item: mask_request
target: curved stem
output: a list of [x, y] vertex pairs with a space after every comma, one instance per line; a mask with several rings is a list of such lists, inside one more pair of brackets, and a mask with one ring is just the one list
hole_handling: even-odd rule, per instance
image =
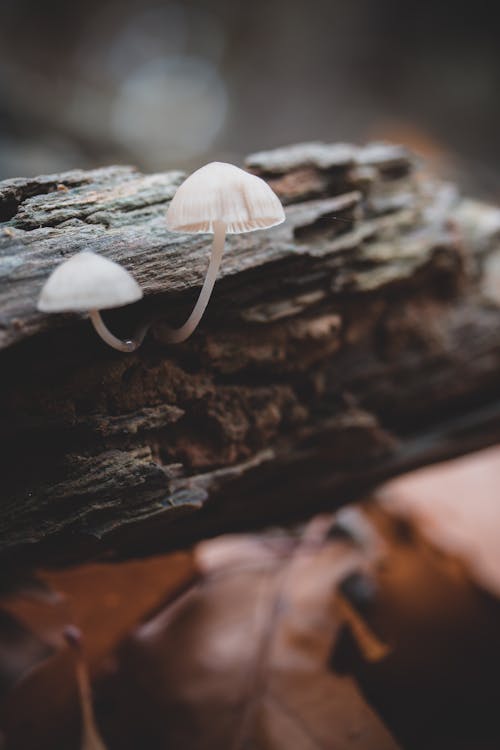
[[214, 234], [209, 265], [202, 288], [197, 301], [190, 315], [184, 324], [179, 328], [168, 331], [166, 335], [166, 341], [169, 343], [179, 343], [185, 341], [194, 331], [198, 325], [205, 311], [214, 287], [222, 257], [225, 243], [226, 229], [225, 223], [217, 220], [214, 224]]
[[[186, 321], [180, 328], [167, 330], [165, 340], [169, 343], [179, 343], [185, 341], [196, 329], [205, 311], [214, 287], [224, 250], [226, 231], [225, 223], [217, 220], [214, 224], [214, 234], [209, 265], [198, 299], [190, 315]], [[146, 322], [131, 339], [122, 340], [110, 332], [103, 320], [99, 311], [95, 309], [89, 311], [89, 317], [97, 333], [105, 343], [117, 350], [123, 352], [133, 352], [140, 346], [151, 324]]]
[[111, 333], [104, 322], [98, 310], [89, 310], [89, 316], [94, 328], [103, 341], [116, 350], [123, 352], [133, 352], [140, 346], [144, 338], [149, 327], [149, 324], [142, 327], [133, 339], [122, 340]]

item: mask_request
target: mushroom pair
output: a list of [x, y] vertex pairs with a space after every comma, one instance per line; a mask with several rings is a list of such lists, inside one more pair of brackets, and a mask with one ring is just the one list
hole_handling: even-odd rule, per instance
[[[185, 323], [179, 329], [171, 329], [167, 339], [171, 343], [179, 343], [185, 340], [194, 332], [202, 317], [211, 295], [223, 254], [226, 234], [236, 234], [268, 228], [283, 222], [285, 218], [283, 208], [277, 196], [263, 180], [230, 164], [213, 162], [196, 171], [182, 183], [171, 202], [167, 212], [167, 226], [171, 231], [187, 233], [213, 233], [213, 239], [209, 266], [197, 302]], [[87, 312], [96, 331], [107, 344], [120, 351], [131, 352], [140, 346], [149, 326], [143, 327], [132, 339], [122, 340], [113, 335], [106, 326], [99, 311], [132, 303], [143, 297], [142, 290], [133, 277], [119, 264], [88, 251], [83, 251], [62, 264], [53, 272], [42, 289], [37, 308], [44, 312]]]

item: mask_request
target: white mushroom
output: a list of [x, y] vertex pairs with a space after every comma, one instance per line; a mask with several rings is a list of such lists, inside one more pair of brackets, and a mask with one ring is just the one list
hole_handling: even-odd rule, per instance
[[146, 330], [140, 333], [134, 340], [122, 340], [116, 337], [109, 331], [101, 317], [99, 310], [119, 307], [136, 301], [143, 296], [142, 290], [130, 273], [117, 263], [88, 251], [82, 251], [58, 266], [48, 279], [42, 289], [38, 302], [38, 309], [43, 312], [88, 312], [95, 329], [101, 338], [110, 346], [124, 352], [134, 351], [142, 342]]
[[188, 319], [181, 327], [170, 331], [169, 342], [176, 343], [186, 340], [194, 332], [202, 317], [212, 292], [223, 253], [226, 234], [243, 233], [268, 228], [281, 223], [285, 220], [285, 214], [279, 199], [266, 182], [258, 177], [228, 163], [214, 162], [199, 169], [187, 178], [178, 189], [167, 210], [167, 226], [171, 231], [187, 233], [210, 233], [214, 235], [209, 266], [199, 297]]

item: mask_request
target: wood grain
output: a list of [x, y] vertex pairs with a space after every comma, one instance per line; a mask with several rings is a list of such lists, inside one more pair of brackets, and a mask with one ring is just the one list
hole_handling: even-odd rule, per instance
[[[64, 563], [94, 556], [147, 554], [227, 530], [290, 521], [345, 502], [389, 475], [497, 441], [500, 435], [500, 210], [460, 196], [454, 187], [432, 179], [401, 147], [375, 144], [360, 148], [342, 145], [304, 144], [248, 157], [247, 167], [267, 179], [286, 204], [287, 222], [271, 230], [230, 237], [209, 312], [191, 340], [176, 347], [164, 344], [165, 324], [180, 324], [194, 302], [208, 263], [208, 237], [171, 234], [165, 229], [165, 209], [182, 177], [179, 171], [145, 176], [127, 166], [0, 182], [0, 454], [3, 460], [0, 506], [0, 555], [11, 564]], [[111, 329], [124, 336], [146, 319], [156, 321], [142, 348], [132, 355], [113, 352], [98, 340], [86, 319], [76, 315], [44, 315], [36, 311], [36, 298], [46, 277], [59, 262], [85, 247], [122, 263], [134, 274], [146, 293], [142, 302], [105, 315]]]

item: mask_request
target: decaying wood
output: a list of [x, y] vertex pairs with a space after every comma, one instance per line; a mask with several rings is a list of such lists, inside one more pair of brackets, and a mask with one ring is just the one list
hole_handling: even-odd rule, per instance
[[[3, 463], [0, 523], [0, 548], [6, 561], [70, 561], [96, 554], [143, 554], [226, 530], [305, 517], [322, 508], [333, 508], [391, 474], [496, 441], [500, 434], [500, 210], [461, 198], [455, 189], [419, 173], [409, 155], [401, 147], [374, 145], [361, 148], [308, 144], [250, 156], [246, 166], [267, 179], [287, 205], [287, 222], [275, 229], [230, 238], [219, 281], [202, 325], [189, 342], [175, 347], [164, 344], [162, 322], [180, 323], [194, 301], [207, 265], [207, 237], [170, 234], [165, 227], [165, 209], [183, 175], [177, 172], [145, 176], [127, 167], [0, 182], [0, 438]], [[86, 247], [125, 264], [146, 291], [144, 301], [106, 316], [113, 330], [126, 335], [147, 317], [156, 321], [141, 350], [122, 355], [105, 347], [81, 316], [46, 316], [36, 312], [36, 299], [45, 277], [61, 260]]]

